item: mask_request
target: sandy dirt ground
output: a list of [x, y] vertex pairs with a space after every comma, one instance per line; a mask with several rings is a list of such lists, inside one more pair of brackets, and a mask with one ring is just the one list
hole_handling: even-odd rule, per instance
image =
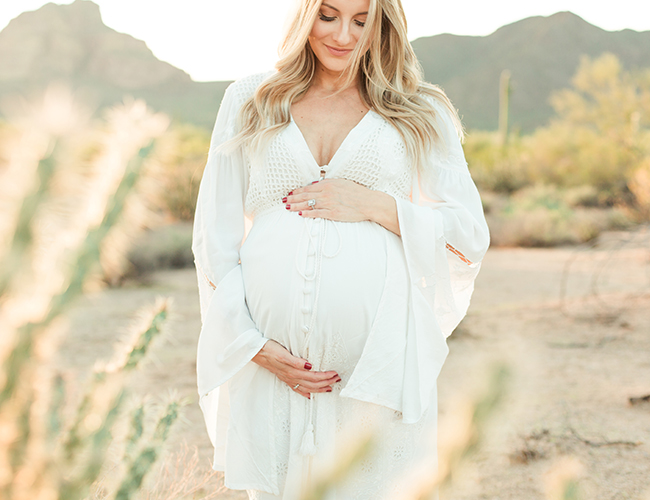
[[[581, 465], [581, 498], [587, 500], [650, 499], [650, 402], [630, 403], [630, 399], [650, 395], [650, 236], [647, 232], [607, 233], [595, 245], [561, 249], [491, 249], [485, 259], [468, 316], [449, 340], [450, 354], [439, 381], [440, 421], [453, 417], [451, 410], [457, 401], [479, 393], [494, 363], [506, 363], [510, 372], [505, 399], [491, 417], [479, 449], [459, 475], [451, 498], [462, 500], [478, 499], [543, 500], [553, 470], [567, 470], [566, 457], [574, 457]], [[114, 344], [128, 328], [139, 309], [152, 304], [156, 296], [173, 297], [173, 315], [165, 338], [153, 348], [151, 362], [131, 379], [130, 388], [135, 395], [150, 394], [155, 401], [174, 391], [190, 400], [183, 422], [177, 424], [168, 443], [168, 456], [185, 444], [198, 449], [200, 469], [208, 472], [211, 450], [197, 402], [195, 383], [195, 353], [200, 323], [194, 270], [157, 272], [145, 283], [132, 283], [85, 296], [70, 313], [69, 332], [60, 352], [59, 366], [74, 380], [83, 380], [96, 359], [109, 358]], [[207, 487], [219, 499], [247, 499], [245, 494], [220, 488], [221, 478], [215, 475]]]

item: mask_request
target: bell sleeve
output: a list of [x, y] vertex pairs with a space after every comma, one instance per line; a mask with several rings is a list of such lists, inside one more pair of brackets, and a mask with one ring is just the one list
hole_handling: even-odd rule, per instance
[[436, 104], [445, 146], [439, 146], [426, 157], [423, 166], [419, 168], [412, 187], [412, 202], [397, 198], [398, 219], [412, 285], [421, 292], [436, 312], [437, 319], [445, 337], [448, 337], [466, 314], [473, 290], [474, 281], [480, 269], [480, 264], [489, 246], [489, 232], [485, 218], [479, 193], [471, 177], [459, 138], [448, 111]]
[[437, 105], [444, 143], [429, 154], [414, 180], [411, 201], [397, 199], [397, 207], [402, 243], [410, 279], [410, 323], [406, 341], [406, 355], [404, 384], [402, 394], [405, 421], [417, 421], [432, 403], [431, 399], [435, 391], [436, 381], [448, 353], [446, 340], [466, 314], [482, 260], [489, 246], [489, 233], [478, 191], [470, 175], [459, 138], [448, 111], [441, 106]]
[[[389, 265], [387, 269], [387, 279], [378, 313], [357, 366], [341, 395], [382, 405], [401, 412], [403, 423], [417, 423], [428, 410], [436, 411], [436, 382], [449, 350], [446, 339], [466, 314], [481, 261], [489, 245], [489, 234], [479, 194], [469, 172], [460, 141], [450, 116], [441, 106], [437, 105], [444, 144], [431, 151], [413, 179], [411, 200], [395, 197], [401, 237], [389, 248]], [[392, 264], [400, 261], [406, 265], [408, 276], [403, 276], [402, 267]]]
[[202, 324], [197, 351], [197, 379], [199, 396], [210, 438], [216, 449], [224, 446], [226, 436], [217, 436], [217, 428], [224, 430], [228, 415], [228, 391], [218, 391], [219, 386], [225, 383], [247, 364], [260, 350], [267, 340], [259, 331], [251, 318], [247, 305], [239, 258], [239, 252], [245, 233], [244, 201], [248, 185], [248, 170], [244, 155], [240, 149], [226, 154], [217, 148], [235, 135], [237, 112], [243, 101], [237, 93], [236, 82], [226, 89], [213, 131], [208, 159], [200, 186], [194, 222], [192, 247], [197, 271]]

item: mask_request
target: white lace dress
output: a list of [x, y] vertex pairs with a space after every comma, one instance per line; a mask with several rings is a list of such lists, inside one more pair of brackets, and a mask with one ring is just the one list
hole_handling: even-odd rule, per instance
[[[225, 471], [225, 483], [228, 488], [249, 490], [251, 498], [295, 500], [323, 469], [340, 456], [360, 429], [377, 429], [374, 449], [329, 496], [332, 500], [397, 498], [402, 473], [409, 470], [422, 452], [425, 430], [435, 428], [437, 414], [436, 379], [447, 354], [446, 338], [464, 316], [489, 238], [479, 195], [469, 174], [460, 144], [447, 113], [439, 107], [448, 152], [431, 154], [426, 166], [417, 172], [411, 168], [399, 132], [375, 112], [369, 111], [343, 142], [328, 166], [318, 165], [294, 121], [277, 134], [264, 157], [251, 162], [241, 151], [226, 154], [214, 150], [235, 133], [237, 111], [269, 73], [241, 79], [227, 89], [215, 126], [208, 161], [200, 189], [195, 221], [193, 246], [198, 274], [203, 326], [198, 345], [197, 369], [200, 403], [215, 451], [213, 468]], [[318, 178], [322, 168], [328, 178], [346, 178], [396, 198], [401, 238], [372, 222], [348, 223], [302, 217], [285, 209], [281, 198]], [[329, 393], [313, 394], [311, 401], [299, 395], [251, 360], [269, 338], [277, 341], [295, 354], [310, 360], [314, 370], [336, 370], [343, 380]], [[314, 448], [302, 446], [313, 438]]]

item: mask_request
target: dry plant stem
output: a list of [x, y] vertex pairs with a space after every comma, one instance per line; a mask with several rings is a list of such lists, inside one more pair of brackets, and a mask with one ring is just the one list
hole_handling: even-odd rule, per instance
[[180, 450], [169, 456], [163, 463], [152, 487], [139, 497], [143, 500], [177, 500], [192, 499], [211, 500], [221, 497], [226, 491], [218, 472], [209, 467], [202, 467], [199, 463], [198, 447], [193, 446], [192, 451], [184, 441], [180, 446]]
[[569, 427], [569, 431], [575, 438], [583, 443], [588, 446], [595, 447], [618, 446], [629, 446], [634, 447], [639, 446], [643, 444], [642, 442], [636, 442], [620, 440], [612, 441], [592, 441], [582, 437], [578, 433], [573, 427]]

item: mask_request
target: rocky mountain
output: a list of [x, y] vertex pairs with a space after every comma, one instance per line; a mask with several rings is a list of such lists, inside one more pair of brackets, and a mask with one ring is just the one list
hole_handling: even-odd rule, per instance
[[[66, 82], [99, 108], [120, 101], [127, 95], [145, 99], [153, 108], [167, 113], [177, 120], [211, 128], [227, 82], [195, 82], [184, 72], [156, 58], [144, 42], [113, 30], [103, 24], [98, 6], [89, 0], [77, 0], [69, 5], [48, 4], [35, 11], [21, 14], [0, 32], [0, 96], [6, 99], [19, 94], [34, 95], [52, 81]], [[500, 74], [505, 68], [512, 73], [511, 124], [526, 132], [546, 122], [552, 113], [548, 100], [552, 91], [568, 86], [583, 54], [595, 57], [606, 51], [616, 54], [627, 68], [650, 66], [650, 32], [619, 31], [608, 32], [591, 25], [572, 13], [564, 12], [547, 17], [533, 17], [505, 26], [485, 38], [444, 34], [415, 40], [413, 46], [424, 68], [427, 79], [442, 86], [460, 110], [468, 128], [496, 129], [498, 119], [498, 91]]]
[[441, 85], [460, 110], [468, 127], [482, 129], [496, 129], [498, 125], [498, 99], [500, 75], [503, 70], [511, 71], [511, 85], [510, 112], [512, 125], [528, 131], [546, 122], [553, 112], [548, 102], [551, 93], [555, 90], [568, 87], [583, 55], [597, 57], [606, 52], [615, 53], [627, 69], [650, 67], [650, 31], [640, 32], [629, 30], [608, 32], [588, 23], [578, 16], [569, 12], [561, 12], [548, 17], [532, 17], [505, 26], [488, 36], [482, 37], [458, 36], [445, 34], [414, 40], [413, 47], [424, 68], [427, 80]]
[[99, 6], [89, 0], [78, 0], [68, 5], [47, 4], [35, 11], [21, 14], [0, 32], [0, 96], [7, 98], [20, 94], [29, 96], [36, 94], [51, 82], [61, 82], [69, 85], [100, 109], [123, 99], [125, 95], [145, 99], [153, 108], [166, 112], [176, 119], [211, 127], [227, 82], [198, 83], [193, 81], [187, 73], [165, 62], [158, 60], [144, 42], [109, 28], [102, 22]]

